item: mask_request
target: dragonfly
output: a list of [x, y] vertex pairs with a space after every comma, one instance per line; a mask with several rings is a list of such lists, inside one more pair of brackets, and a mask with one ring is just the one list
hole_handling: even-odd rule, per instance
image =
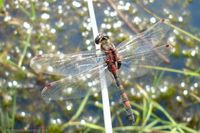
[[31, 68], [40, 73], [44, 73], [62, 76], [64, 77], [60, 80], [49, 83], [43, 89], [41, 94], [45, 101], [49, 102], [53, 100], [66, 99], [71, 100], [69, 99], [83, 98], [88, 92], [92, 92], [90, 94], [96, 93], [101, 90], [99, 77], [100, 73], [104, 73], [106, 80], [108, 86], [114, 82], [118, 91], [117, 91], [120, 97], [129, 121], [134, 124], [136, 120], [135, 114], [134, 116], [131, 105], [129, 101], [128, 96], [122, 84], [122, 77], [126, 77], [130, 75], [135, 78], [141, 77], [152, 70], [146, 68], [145, 66], [156, 66], [167, 59], [170, 54], [170, 50], [171, 46], [167, 40], [167, 35], [169, 35], [170, 31], [164, 20], [157, 22], [152, 26], [143, 32], [137, 34], [137, 35], [129, 37], [129, 38], [115, 46], [107, 35], [101, 33], [94, 40], [95, 44], [100, 46], [100, 52], [97, 54], [96, 50], [92, 51], [82, 51], [77, 53], [67, 54], [47, 54], [37, 55], [33, 57], [30, 63]]

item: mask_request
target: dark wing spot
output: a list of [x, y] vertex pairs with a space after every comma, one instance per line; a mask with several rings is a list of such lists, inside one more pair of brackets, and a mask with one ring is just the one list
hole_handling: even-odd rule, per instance
[[47, 89], [48, 89], [52, 88], [52, 84], [50, 83], [49, 83], [44, 87]]

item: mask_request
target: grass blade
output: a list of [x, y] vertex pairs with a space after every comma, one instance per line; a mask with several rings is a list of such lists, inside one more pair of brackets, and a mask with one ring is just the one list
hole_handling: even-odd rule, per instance
[[4, 8], [4, 0], [0, 0], [0, 10], [3, 10]]
[[186, 70], [184, 71], [175, 69], [162, 67], [156, 66], [155, 66], [141, 65], [143, 66], [140, 66], [148, 69], [151, 69], [158, 70], [171, 72], [183, 74], [189, 76], [191, 76], [200, 77], [200, 74], [198, 73]]

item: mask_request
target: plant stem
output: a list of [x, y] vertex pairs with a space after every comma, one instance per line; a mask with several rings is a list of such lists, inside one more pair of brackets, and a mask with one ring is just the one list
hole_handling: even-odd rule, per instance
[[149, 69], [159, 70], [171, 72], [178, 73], [190, 76], [200, 77], [200, 74], [195, 72], [189, 71], [188, 70], [184, 71], [175, 69], [163, 67], [155, 66], [142, 65], [141, 67], [143, 67]]
[[22, 63], [27, 52], [28, 47], [30, 47], [30, 45], [31, 33], [29, 33], [27, 37], [27, 39], [23, 44], [25, 45], [23, 51], [23, 52], [20, 58], [18, 63], [18, 67], [21, 67]]

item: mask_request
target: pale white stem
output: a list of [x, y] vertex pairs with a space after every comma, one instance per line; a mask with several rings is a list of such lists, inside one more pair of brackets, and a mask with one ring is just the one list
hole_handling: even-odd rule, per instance
[[[100, 69], [100, 75], [101, 87], [102, 96], [103, 108], [104, 122], [106, 133], [112, 133], [112, 125], [110, 109], [109, 99], [108, 95], [108, 91], [107, 87], [106, 80], [104, 72], [103, 71], [102, 73]], [[88, 4], [89, 13], [90, 17], [90, 21], [92, 26], [92, 29], [94, 38], [95, 40], [95, 38], [98, 34], [98, 30], [97, 26], [96, 21], [94, 10], [92, 0], [87, 0]], [[98, 55], [99, 47], [100, 46], [95, 45], [96, 47], [97, 53]]]

